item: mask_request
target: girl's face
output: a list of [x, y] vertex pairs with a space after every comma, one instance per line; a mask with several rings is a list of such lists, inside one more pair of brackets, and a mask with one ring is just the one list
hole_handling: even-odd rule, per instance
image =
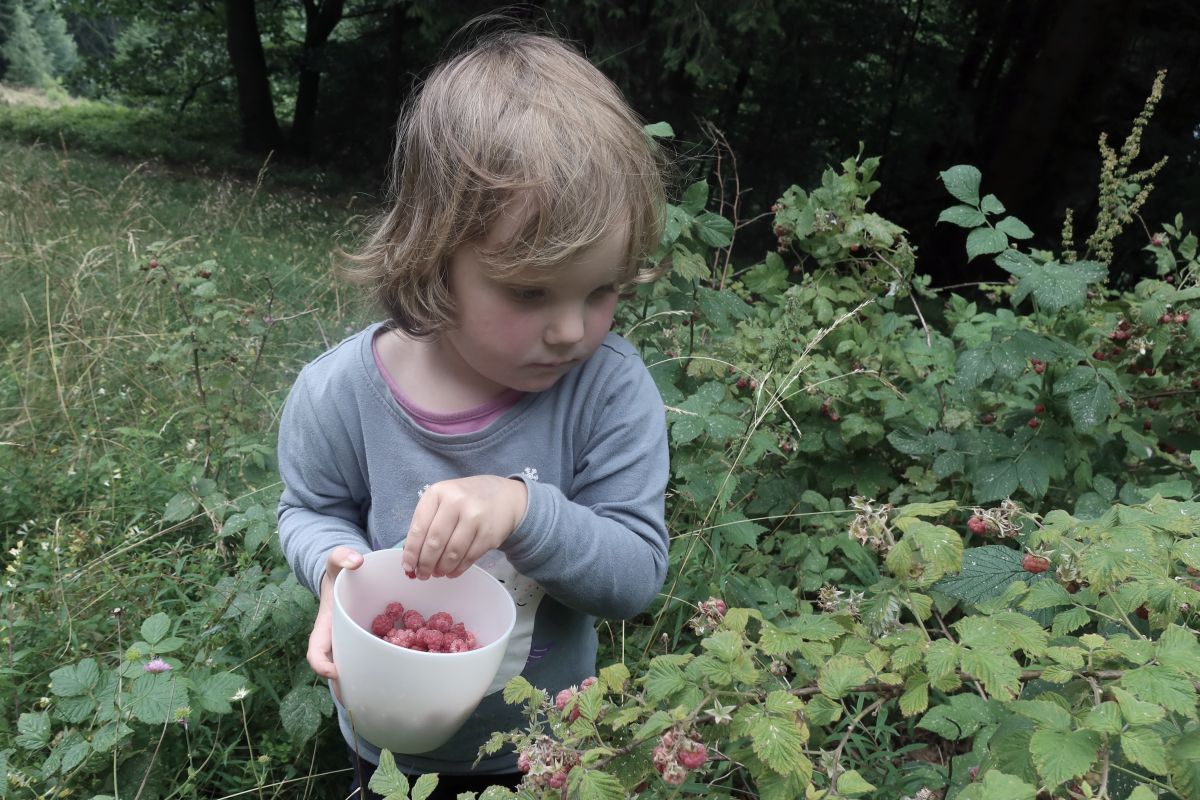
[[[457, 325], [441, 337], [447, 356], [456, 359], [479, 388], [533, 392], [548, 389], [569, 370], [592, 355], [610, 330], [618, 296], [614, 281], [625, 256], [626, 232], [617, 230], [561, 267], [551, 281], [533, 284], [518, 277], [491, 279], [475, 247], [467, 245], [455, 252], [450, 263], [450, 285], [457, 307]], [[505, 235], [503, 223], [492, 236]]]

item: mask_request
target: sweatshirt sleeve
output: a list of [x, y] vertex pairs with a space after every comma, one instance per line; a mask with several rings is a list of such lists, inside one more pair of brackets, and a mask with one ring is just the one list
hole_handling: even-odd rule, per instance
[[665, 493], [669, 469], [664, 404], [645, 366], [635, 354], [627, 353], [620, 360], [619, 368], [596, 383], [604, 392], [591, 407], [590, 432], [576, 454], [575, 477], [567, 491], [520, 476], [530, 492], [526, 516], [501, 548], [518, 571], [537, 581], [547, 592], [569, 607], [598, 617], [628, 618], [642, 611], [655, 598], [665, 579], [669, 541], [664, 518]]
[[334, 445], [324, 431], [332, 424], [337, 424], [334, 409], [323, 415], [315, 408], [303, 371], [286, 400], [280, 424], [278, 447], [279, 470], [284, 486], [278, 508], [278, 530], [281, 548], [294, 574], [314, 593], [318, 591], [329, 551], [340, 545], [346, 545], [362, 554], [371, 550], [364, 528], [365, 511], [369, 504], [369, 492], [345, 436], [335, 436], [342, 446]]

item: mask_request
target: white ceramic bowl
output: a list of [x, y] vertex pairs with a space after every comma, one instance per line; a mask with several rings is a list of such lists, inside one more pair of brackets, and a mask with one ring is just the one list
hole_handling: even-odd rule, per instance
[[[418, 754], [440, 747], [459, 729], [481, 701], [497, 673], [515, 623], [517, 609], [509, 592], [492, 575], [475, 565], [458, 578], [409, 579], [404, 573], [400, 548], [367, 553], [361, 568], [341, 571], [334, 582], [333, 657], [338, 672], [337, 689], [357, 734], [376, 746], [395, 753]], [[390, 644], [370, 632], [371, 621], [393, 600], [428, 616], [444, 610], [476, 635], [479, 648], [461, 653], [433, 653], [417, 651]]]

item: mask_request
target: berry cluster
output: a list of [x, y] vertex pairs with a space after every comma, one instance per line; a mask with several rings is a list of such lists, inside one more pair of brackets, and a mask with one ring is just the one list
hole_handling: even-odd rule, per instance
[[660, 741], [653, 750], [653, 762], [663, 781], [672, 786], [679, 786], [685, 781], [690, 771], [702, 767], [708, 759], [707, 747], [703, 742], [676, 729], [671, 729], [662, 734]]
[[580, 712], [576, 704], [570, 703], [580, 691], [585, 691], [598, 680], [594, 677], [590, 677], [583, 680], [579, 687], [572, 686], [562, 690], [555, 696], [555, 708], [562, 713], [568, 723], [573, 722], [580, 716]]
[[476, 649], [478, 645], [475, 634], [465, 629], [464, 623], [454, 621], [450, 614], [443, 611], [434, 613], [426, 620], [420, 612], [410, 609], [406, 611], [400, 602], [392, 602], [387, 605], [384, 611], [373, 619], [370, 630], [373, 634], [394, 645], [424, 652], [443, 653], [459, 653]]
[[967, 529], [976, 536], [993, 536], [1001, 538], [1009, 538], [1016, 537], [1020, 532], [1017, 522], [1017, 517], [1024, 512], [1010, 499], [1005, 499], [997, 508], [987, 509], [980, 507], [973, 508], [972, 515], [967, 522]]
[[727, 610], [727, 606], [724, 600], [716, 597], [712, 597], [697, 604], [697, 613], [689, 622], [690, 627], [699, 635], [705, 635], [718, 627]]
[[525, 774], [523, 786], [538, 789], [561, 789], [566, 785], [568, 775], [572, 769], [580, 763], [579, 753], [562, 745], [548, 736], [540, 736], [529, 749], [519, 752], [517, 763], [518, 770]]

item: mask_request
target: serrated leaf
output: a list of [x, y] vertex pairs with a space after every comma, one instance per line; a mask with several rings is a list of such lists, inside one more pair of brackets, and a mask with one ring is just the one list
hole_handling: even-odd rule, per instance
[[1068, 634], [1088, 624], [1090, 620], [1090, 616], [1086, 608], [1076, 607], [1061, 612], [1054, 617], [1051, 627], [1052, 633], [1057, 636]]
[[929, 695], [928, 690], [928, 680], [923, 675], [916, 679], [911, 681], [898, 701], [903, 716], [908, 717], [926, 710], [928, 706]]
[[1147, 728], [1133, 728], [1121, 733], [1120, 740], [1122, 753], [1130, 760], [1142, 766], [1156, 774], [1164, 774], [1168, 772], [1165, 744], [1160, 736], [1152, 730]]
[[981, 255], [989, 255], [1004, 252], [1008, 247], [1008, 237], [1002, 232], [993, 228], [981, 228], [972, 229], [967, 237], [966, 248], [969, 261]]
[[328, 689], [309, 686], [300, 686], [292, 689], [282, 700], [279, 707], [280, 718], [285, 732], [298, 742], [304, 742], [317, 733], [322, 718], [331, 715], [333, 708]]
[[666, 657], [661, 656], [652, 660], [644, 680], [648, 698], [655, 701], [666, 699], [679, 692], [687, 689], [691, 685], [677, 660], [670, 660]]
[[1105, 381], [1098, 380], [1092, 386], [1069, 394], [1067, 401], [1069, 410], [1076, 429], [1080, 431], [1086, 431], [1098, 426], [1106, 420], [1113, 405], [1112, 390]]
[[946, 740], [955, 741], [972, 736], [985, 725], [993, 723], [994, 719], [986, 701], [976, 695], [970, 694], [961, 694], [952, 696], [948, 703], [934, 707], [923, 717], [917, 726], [931, 731]]
[[993, 215], [1004, 213], [1006, 209], [999, 199], [993, 194], [989, 193], [983, 197], [979, 204], [981, 208], [986, 214]]
[[129, 709], [136, 718], [147, 723], [159, 725], [171, 721], [174, 708], [188, 704], [187, 692], [170, 673], [146, 673], [134, 679], [130, 691]]
[[836, 789], [839, 795], [850, 796], [854, 796], [874, 791], [876, 787], [868, 782], [855, 770], [849, 770], [837, 776]]
[[693, 183], [684, 192], [679, 205], [685, 211], [693, 216], [699, 214], [704, 208], [707, 203], [709, 195], [709, 186], [706, 180], [701, 180]]
[[1001, 220], [996, 225], [997, 229], [1013, 239], [1025, 240], [1033, 237], [1033, 233], [1022, 221], [1015, 217], [1009, 216]]
[[963, 553], [961, 570], [955, 575], [946, 576], [933, 585], [932, 589], [962, 600], [975, 604], [1000, 596], [1013, 580], [1023, 580], [1032, 575], [1023, 569], [1021, 552], [1001, 545], [986, 545], [966, 549]]
[[152, 646], [164, 638], [169, 631], [170, 625], [170, 618], [164, 613], [159, 612], [153, 615], [144, 621], [140, 628], [142, 636], [147, 643]]
[[1171, 740], [1168, 746], [1168, 758], [1169, 772], [1173, 785], [1180, 790], [1180, 797], [1200, 798], [1200, 726], [1194, 728]]
[[45, 746], [49, 741], [51, 729], [49, 716], [43, 712], [20, 714], [18, 720], [18, 733], [14, 740], [17, 746], [26, 750], [34, 750]]
[[508, 681], [503, 690], [502, 696], [505, 703], [512, 705], [525, 703], [538, 697], [540, 691], [522, 676], [518, 675]]
[[409, 781], [407, 776], [397, 768], [393, 755], [388, 750], [382, 749], [380, 755], [379, 764], [368, 783], [368, 789], [382, 796], [384, 800], [407, 800], [409, 793]]
[[51, 672], [51, 692], [55, 695], [63, 697], [72, 697], [88, 694], [97, 683], [100, 674], [95, 660], [91, 658], [85, 658], [76, 664], [61, 667]]
[[1012, 296], [1013, 306], [1018, 305], [1025, 297], [1032, 295], [1041, 310], [1051, 313], [1055, 313], [1065, 308], [1079, 308], [1085, 301], [1089, 285], [1102, 281], [1107, 277], [1107, 268], [1099, 262], [1081, 261], [1066, 265], [1054, 263], [1039, 264], [1013, 250], [1007, 250], [994, 260], [997, 265], [1019, 278], [1018, 285]]
[[199, 506], [199, 501], [192, 494], [185, 492], [180, 492], [171, 497], [166, 506], [162, 518], [164, 522], [175, 522], [183, 520], [191, 516]]
[[623, 691], [625, 685], [631, 676], [630, 670], [625, 664], [618, 662], [605, 667], [601, 669], [598, 675], [599, 682], [611, 692], [616, 693]]
[[1037, 730], [1030, 739], [1030, 754], [1039, 774], [1049, 787], [1055, 787], [1070, 779], [1079, 777], [1087, 773], [1096, 759], [1101, 742], [1100, 735], [1093, 731], [1081, 730], [1066, 732], [1051, 730]]
[[439, 773], [425, 773], [418, 777], [412, 787], [411, 794], [411, 800], [427, 800], [435, 790], [439, 781]]
[[135, 731], [123, 722], [113, 721], [107, 723], [96, 729], [92, 737], [92, 748], [99, 753], [106, 753], [116, 746], [127, 736]]
[[1104, 701], [1098, 705], [1091, 707], [1084, 715], [1081, 721], [1085, 728], [1106, 734], [1119, 734], [1122, 727], [1122, 716], [1121, 711], [1117, 703], [1110, 701]]
[[1016, 492], [1019, 486], [1019, 474], [1014, 461], [1005, 459], [984, 464], [977, 468], [973, 476], [973, 494], [976, 501], [980, 503], [988, 503], [1008, 498]]
[[223, 671], [198, 680], [195, 685], [194, 700], [198, 706], [205, 710], [216, 713], [228, 713], [232, 711], [231, 698], [241, 689], [246, 688], [246, 679], [231, 672]]
[[1019, 778], [996, 770], [990, 770], [978, 780], [965, 788], [962, 792], [957, 795], [957, 800], [1035, 800], [1037, 789]]
[[671, 138], [675, 136], [672, 126], [668, 123], [664, 121], [650, 123], [643, 126], [643, 130], [646, 135], [656, 138]]
[[986, 224], [986, 215], [975, 206], [963, 204], [950, 207], [943, 210], [939, 215], [937, 222], [948, 222], [964, 228], [974, 228]]
[[768, 767], [780, 774], [807, 773], [811, 776], [811, 764], [803, 753], [805, 741], [798, 724], [792, 720], [771, 716], [760, 716], [752, 721], [749, 727], [751, 745], [755, 753]]
[[979, 192], [982, 176], [978, 168], [971, 165], [955, 165], [944, 171], [940, 172], [939, 176], [948, 192], [957, 199], [972, 206], [976, 206], [980, 204]]
[[623, 800], [626, 795], [621, 783], [614, 775], [598, 770], [577, 767], [568, 773], [568, 795], [579, 800]]
[[707, 245], [715, 248], [726, 247], [731, 243], [734, 230], [733, 223], [721, 216], [712, 212], [704, 212], [696, 217], [694, 224], [697, 237]]
[[1010, 655], [979, 649], [971, 649], [963, 652], [959, 662], [964, 671], [981, 681], [989, 695], [1003, 699], [1010, 699], [1016, 697], [1020, 690], [1020, 665]]
[[965, 389], [975, 388], [991, 377], [995, 373], [996, 367], [989, 348], [977, 348], [964, 351], [957, 358], [955, 368], [955, 383]]
[[872, 671], [859, 659], [845, 655], [837, 655], [822, 664], [817, 683], [823, 695], [833, 699], [839, 699], [844, 696], [854, 687], [862, 684], [871, 677]]
[[1192, 682], [1183, 673], [1161, 666], [1148, 665], [1127, 671], [1120, 680], [1121, 687], [1128, 690], [1141, 700], [1157, 704], [1191, 719], [1195, 719], [1197, 711], [1197, 695]]

